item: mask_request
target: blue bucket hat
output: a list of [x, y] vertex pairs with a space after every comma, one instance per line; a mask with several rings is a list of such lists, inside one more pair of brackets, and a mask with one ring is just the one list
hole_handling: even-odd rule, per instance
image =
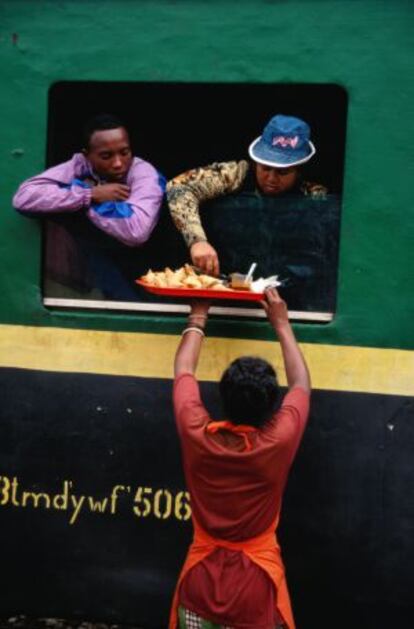
[[278, 114], [271, 119], [264, 129], [263, 134], [252, 143], [249, 147], [249, 154], [252, 159], [259, 163], [280, 168], [293, 166], [305, 163], [312, 158], [316, 151], [315, 147], [310, 140], [310, 128], [308, 124], [299, 118]]

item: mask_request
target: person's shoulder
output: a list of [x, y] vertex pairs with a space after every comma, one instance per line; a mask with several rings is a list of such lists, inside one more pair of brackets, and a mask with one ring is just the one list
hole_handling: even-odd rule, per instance
[[274, 414], [272, 419], [277, 423], [283, 416], [290, 415], [298, 415], [302, 416], [307, 415], [309, 409], [311, 392], [299, 386], [295, 386], [287, 390], [287, 391], [282, 398], [280, 405]]
[[327, 187], [319, 183], [305, 180], [300, 184], [300, 190], [304, 196], [311, 199], [320, 200], [325, 200], [327, 197], [329, 192]]
[[79, 152], [75, 152], [70, 159], [63, 163], [72, 163], [83, 166], [87, 166], [88, 165], [88, 161], [83, 153]]
[[298, 400], [300, 401], [304, 400], [309, 400], [311, 395], [311, 391], [300, 386], [293, 386], [292, 388], [288, 389], [283, 398], [281, 406], [282, 407]]
[[176, 421], [181, 433], [187, 432], [191, 432], [193, 428], [198, 428], [210, 421], [209, 415], [201, 399], [199, 387], [196, 377], [193, 374], [185, 372], [175, 377], [173, 392], [173, 403]]
[[216, 161], [210, 164], [210, 167], [227, 168], [239, 168], [248, 169], [250, 163], [246, 160], [228, 160], [226, 161]]
[[216, 161], [200, 166], [194, 167], [174, 177], [171, 181], [177, 184], [181, 183], [184, 179], [187, 183], [190, 179], [196, 181], [215, 174], [221, 176], [231, 175], [233, 173], [239, 171], [246, 173], [249, 167], [248, 161], [242, 160], [232, 160], [230, 161]]
[[218, 162], [213, 163], [209, 168], [205, 170], [204, 176], [207, 178], [210, 173], [215, 174], [219, 177], [220, 181], [224, 183], [225, 187], [229, 189], [232, 192], [239, 190], [245, 180], [249, 170], [249, 163], [245, 160], [232, 160], [234, 161]]
[[132, 159], [131, 164], [129, 168], [129, 172], [131, 172], [139, 168], [139, 170], [146, 170], [154, 172], [158, 172], [156, 168], [153, 164], [142, 158], [135, 155]]
[[263, 429], [263, 434], [277, 441], [284, 440], [289, 440], [302, 434], [308, 419], [310, 404], [310, 392], [297, 385], [287, 391], [282, 400], [281, 404], [272, 417], [265, 425]]
[[215, 196], [224, 192], [233, 192], [239, 188], [246, 177], [249, 168], [249, 164], [244, 160], [234, 161], [215, 161], [203, 166], [194, 167], [172, 178], [167, 184], [167, 190], [170, 201], [177, 195], [185, 194], [189, 189], [196, 190], [198, 194], [205, 195], [207, 194], [207, 198], [214, 198]]
[[301, 420], [302, 421], [306, 421], [309, 412], [311, 391], [298, 386], [295, 386], [288, 390], [283, 399], [280, 407], [276, 414], [278, 418], [283, 415], [289, 415]]
[[199, 392], [198, 383], [196, 378], [193, 373], [188, 372], [184, 372], [177, 375], [174, 380], [173, 387], [173, 395], [174, 399], [180, 398], [193, 397], [195, 393], [199, 398]]
[[246, 160], [232, 160], [230, 161], [220, 161], [215, 162], [204, 168], [208, 168], [219, 171], [224, 174], [227, 172], [231, 173], [234, 172], [238, 172], [246, 174], [249, 168], [249, 162]]
[[164, 176], [154, 165], [140, 157], [134, 156], [130, 165], [127, 177], [130, 183], [134, 182], [138, 182], [141, 180], [146, 180], [147, 182], [151, 182], [158, 185], [162, 192], [164, 192], [166, 187], [166, 180]]
[[48, 167], [45, 171], [35, 177], [44, 177], [54, 179], [58, 182], [69, 183], [73, 178], [85, 176], [87, 175], [90, 169], [86, 157], [81, 153], [74, 153], [70, 158], [64, 161]]
[[60, 168], [69, 166], [78, 167], [85, 167], [89, 164], [86, 158], [81, 152], [75, 152], [72, 156], [65, 160], [57, 163], [48, 167], [48, 170], [51, 170], [53, 168]]
[[77, 152], [72, 155], [68, 160], [61, 162], [50, 168], [45, 173], [57, 174], [58, 178], [60, 174], [66, 182], [67, 177], [83, 177], [90, 173], [91, 169], [88, 161], [83, 153]]

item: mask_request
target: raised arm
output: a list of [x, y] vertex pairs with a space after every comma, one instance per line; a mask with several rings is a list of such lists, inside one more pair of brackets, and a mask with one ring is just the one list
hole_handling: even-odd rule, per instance
[[165, 189], [165, 180], [152, 165], [139, 158], [134, 158], [132, 165], [128, 174], [127, 183], [129, 187], [129, 193], [125, 200], [110, 200], [100, 203], [93, 203], [88, 211], [88, 217], [98, 228], [129, 246], [140, 246], [148, 240], [158, 220], [162, 201]]
[[172, 218], [177, 228], [181, 232], [190, 251], [192, 262], [206, 273], [217, 275], [219, 271], [219, 263], [217, 253], [209, 243], [201, 222], [199, 208], [201, 203], [238, 190], [241, 186], [246, 176], [248, 168], [248, 162], [244, 161], [234, 162], [214, 163], [208, 166], [190, 170], [172, 179], [167, 185], [167, 197]]
[[195, 374], [198, 363], [202, 341], [204, 337], [204, 330], [207, 320], [208, 312], [210, 304], [209, 300], [197, 300], [192, 303], [191, 310], [188, 320], [188, 324], [182, 335], [181, 341], [176, 353], [174, 367], [174, 374], [176, 378], [183, 373]]
[[266, 291], [266, 300], [263, 304], [268, 318], [278, 337], [281, 346], [285, 369], [289, 389], [296, 387], [300, 387], [309, 393], [311, 387], [310, 376], [309, 371], [304, 358], [295, 338], [294, 334], [289, 321], [286, 303], [282, 300], [276, 289], [270, 289]]

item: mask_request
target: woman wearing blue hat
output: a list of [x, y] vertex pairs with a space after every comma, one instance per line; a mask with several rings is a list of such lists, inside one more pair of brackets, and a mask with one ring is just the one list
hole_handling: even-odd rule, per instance
[[247, 188], [253, 178], [253, 185], [261, 195], [276, 196], [299, 190], [304, 194], [318, 199], [326, 197], [327, 189], [320, 185], [300, 180], [300, 167], [314, 156], [316, 149], [310, 138], [310, 126], [299, 118], [278, 114], [271, 119], [264, 129], [263, 134], [252, 142], [248, 150], [252, 163], [246, 160], [216, 163], [203, 167], [193, 169], [176, 177], [167, 183], [167, 196], [172, 218], [177, 228], [182, 234], [190, 251], [192, 262], [205, 272], [217, 275], [219, 271], [219, 263], [217, 253], [208, 241], [200, 220], [199, 207], [201, 203], [231, 193], [240, 192]]

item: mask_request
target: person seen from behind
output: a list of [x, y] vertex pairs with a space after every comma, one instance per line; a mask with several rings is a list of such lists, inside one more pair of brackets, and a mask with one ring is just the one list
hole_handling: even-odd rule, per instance
[[231, 363], [222, 376], [219, 386], [224, 415], [221, 421], [213, 421], [203, 403], [195, 374], [203, 341], [209, 306], [205, 300], [193, 302], [189, 320], [176, 354], [173, 402], [186, 482], [191, 498], [194, 537], [178, 581], [171, 612], [169, 629], [214, 629], [295, 629], [280, 549], [276, 535], [286, 481], [304, 432], [308, 416], [311, 384], [308, 369], [289, 322], [286, 304], [275, 289], [268, 289], [265, 294], [264, 309], [280, 343], [289, 391], [282, 400], [276, 374], [272, 366], [260, 357], [241, 357]]

